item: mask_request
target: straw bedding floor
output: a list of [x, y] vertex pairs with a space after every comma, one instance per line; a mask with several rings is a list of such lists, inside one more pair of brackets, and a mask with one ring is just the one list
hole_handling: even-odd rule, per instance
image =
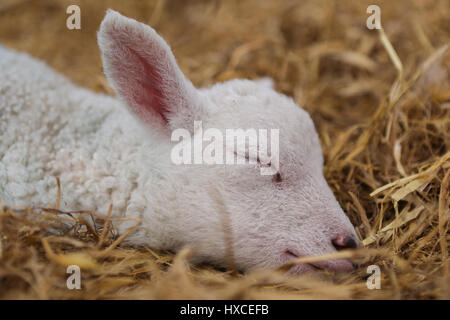
[[[450, 4], [447, 0], [381, 1], [234, 1], [107, 1], [5, 0], [0, 3], [0, 42], [40, 58], [79, 84], [97, 91], [112, 93], [103, 75], [95, 34], [106, 8], [110, 7], [152, 26], [169, 41], [184, 72], [198, 87], [237, 77], [256, 78], [267, 75], [274, 79], [278, 90], [291, 96], [312, 115], [320, 135], [326, 159], [325, 170], [327, 180], [364, 241], [365, 247], [355, 252], [338, 252], [339, 256], [351, 258], [362, 265], [355, 273], [292, 277], [275, 270], [246, 274], [214, 269], [210, 266], [191, 266], [186, 263], [187, 250], [176, 255], [147, 248], [132, 249], [121, 245], [122, 238], [117, 237], [105, 212], [85, 212], [77, 219], [59, 210], [59, 198], [46, 209], [30, 209], [23, 211], [0, 207], [0, 299], [29, 298], [80, 298], [87, 299], [110, 298], [283, 299], [328, 298], [349, 299], [450, 299], [449, 237], [450, 143], [450, 106], [449, 53], [446, 47], [450, 39]], [[65, 26], [67, 5], [80, 4], [83, 29], [70, 31]], [[82, 290], [68, 290], [66, 286], [66, 266], [78, 264], [82, 271]], [[383, 30], [368, 30], [366, 7], [371, 4], [380, 5]], [[381, 270], [381, 290], [369, 290], [366, 286], [368, 265], [378, 265]], [[62, 221], [76, 223], [72, 229], [64, 229]], [[95, 221], [95, 228], [90, 228], [88, 221]], [[59, 231], [56, 235], [48, 232], [49, 228]]]

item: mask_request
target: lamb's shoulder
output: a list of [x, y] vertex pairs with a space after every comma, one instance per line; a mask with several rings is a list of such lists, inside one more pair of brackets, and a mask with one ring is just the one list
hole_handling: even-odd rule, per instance
[[59, 75], [44, 64], [26, 54], [0, 47], [0, 196], [14, 205], [24, 205], [23, 200], [28, 198], [34, 191], [28, 182], [35, 181], [41, 182], [45, 167], [45, 163], [52, 158], [46, 147], [50, 135], [46, 134], [54, 119], [58, 117], [54, 105], [54, 101], [61, 101], [64, 89], [69, 83], [66, 79]]
[[[105, 131], [105, 124], [108, 118], [127, 118], [126, 112], [120, 108], [120, 103], [115, 99], [105, 95], [97, 94], [74, 85], [67, 79], [40, 61], [26, 54], [0, 47], [0, 196], [15, 206], [37, 205], [41, 206], [53, 201], [56, 190], [56, 177], [67, 180], [68, 175], [72, 179], [66, 182], [67, 191], [75, 195], [82, 193], [89, 181], [95, 181], [98, 175], [88, 178], [90, 168], [94, 170], [99, 159], [111, 157], [108, 151], [117, 150], [117, 145], [106, 141], [109, 137], [102, 137]], [[74, 175], [84, 173], [81, 177], [75, 178]], [[114, 127], [108, 129], [114, 131]]]
[[106, 213], [110, 204], [114, 205], [114, 215], [126, 213], [130, 216], [148, 209], [149, 198], [155, 197], [156, 180], [163, 179], [162, 173], [168, 171], [159, 167], [169, 164], [170, 146], [167, 142], [167, 137], [138, 121], [130, 113], [125, 105], [114, 97], [95, 93], [72, 84], [70, 81], [41, 62], [25, 54], [1, 48], [0, 53], [0, 155], [0, 195], [9, 204], [16, 207], [35, 206], [45, 206], [55, 202], [57, 193], [56, 177], [60, 179], [62, 190], [61, 207], [66, 210], [96, 210], [101, 213]]
[[[62, 127], [66, 125], [76, 107], [77, 101], [69, 101], [68, 96], [73, 97], [73, 86], [70, 81], [49, 67], [44, 63], [26, 54], [0, 47], [0, 158], [4, 157], [6, 152], [17, 143], [24, 143], [28, 145], [41, 146], [55, 135]], [[83, 99], [82, 95], [78, 95], [79, 100]]]

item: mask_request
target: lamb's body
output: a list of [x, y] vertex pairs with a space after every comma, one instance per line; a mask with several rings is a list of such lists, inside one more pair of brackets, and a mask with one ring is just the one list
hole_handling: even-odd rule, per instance
[[169, 145], [160, 141], [161, 135], [141, 125], [127, 110], [120, 101], [112, 97], [95, 93], [76, 86], [41, 62], [25, 54], [16, 52], [2, 47], [0, 51], [0, 195], [9, 206], [20, 207], [32, 206], [41, 207], [55, 203], [57, 191], [56, 176], [60, 179], [62, 187], [62, 203], [65, 210], [90, 209], [105, 214], [112, 203], [115, 217], [127, 213], [127, 217], [138, 218], [149, 203], [157, 204], [159, 194], [157, 188], [162, 166], [168, 165]]
[[[177, 250], [183, 246], [194, 247], [194, 260], [224, 264], [226, 257], [226, 243], [223, 228], [224, 214], [231, 220], [232, 247], [236, 265], [242, 269], [280, 266], [296, 256], [317, 255], [332, 252], [344, 247], [356, 247], [357, 238], [354, 229], [331, 192], [322, 173], [323, 159], [319, 139], [310, 116], [290, 98], [278, 93], [266, 84], [247, 80], [233, 80], [200, 90], [196, 89], [180, 70], [166, 42], [149, 27], [110, 10], [102, 23], [98, 36], [106, 76], [121, 100], [91, 92], [78, 87], [40, 62], [24, 54], [0, 48], [0, 196], [10, 205], [16, 207], [34, 206], [40, 207], [55, 203], [57, 196], [56, 178], [60, 178], [62, 191], [61, 210], [93, 210], [105, 214], [112, 203], [114, 217], [138, 218], [142, 224], [126, 239], [133, 244], [145, 244], [155, 248]], [[171, 159], [171, 131], [180, 128], [192, 131], [195, 120], [201, 120], [204, 130], [211, 128], [222, 133], [227, 129], [279, 129], [279, 154], [271, 155], [273, 176], [261, 176], [257, 161], [240, 165], [176, 165]], [[349, 270], [353, 268], [348, 260], [332, 260], [310, 265], [298, 265], [296, 270], [300, 272], [322, 268], [337, 270]], [[216, 197], [211, 196], [211, 188], [216, 189], [227, 210], [219, 209]], [[133, 225], [135, 221], [120, 223], [116, 220], [120, 234]], [[263, 153], [264, 145], [259, 140], [256, 148]]]

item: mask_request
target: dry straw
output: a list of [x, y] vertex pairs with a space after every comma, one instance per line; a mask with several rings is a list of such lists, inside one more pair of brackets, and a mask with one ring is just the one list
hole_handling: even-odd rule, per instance
[[[448, 78], [450, 29], [448, 23], [449, 4], [448, 0], [410, 1], [270, 1], [105, 1], [79, 1], [82, 12], [82, 31], [70, 31], [65, 28], [65, 8], [72, 3], [54, 0], [26, 1], [4, 1], [0, 7], [0, 41], [8, 46], [27, 51], [43, 59], [79, 84], [101, 92], [111, 92], [102, 74], [95, 34], [106, 8], [110, 7], [153, 26], [169, 41], [184, 72], [199, 86], [237, 77], [256, 78], [267, 75], [274, 79], [278, 90], [291, 96], [311, 113], [320, 134], [326, 160], [325, 169], [326, 176], [338, 199], [356, 227], [365, 247], [356, 251], [343, 251], [322, 257], [299, 258], [297, 262], [311, 262], [331, 258], [349, 258], [360, 264], [360, 268], [352, 274], [322, 273], [318, 276], [290, 276], [283, 271], [290, 267], [244, 274], [216, 269], [210, 266], [193, 266], [185, 262], [191, 251], [186, 249], [176, 255], [147, 248], [131, 248], [122, 244], [124, 237], [116, 234], [110, 212], [65, 212], [60, 208], [65, 186], [59, 186], [56, 206], [44, 209], [13, 209], [2, 205], [0, 209], [0, 298], [77, 298], [94, 299], [103, 298], [285, 299], [326, 298], [349, 299], [450, 299], [450, 269], [448, 252], [450, 161], [450, 83]], [[365, 27], [366, 9], [371, 4], [381, 5], [383, 30], [369, 30]], [[66, 286], [66, 267], [72, 263], [82, 267], [82, 290], [68, 290]], [[366, 266], [375, 264], [381, 267], [381, 290], [368, 290], [366, 286]], [[218, 210], [223, 211], [225, 232], [230, 221], [219, 195], [213, 195], [218, 201]], [[224, 233], [224, 240], [231, 248], [232, 235]], [[231, 266], [233, 250], [228, 250]]]

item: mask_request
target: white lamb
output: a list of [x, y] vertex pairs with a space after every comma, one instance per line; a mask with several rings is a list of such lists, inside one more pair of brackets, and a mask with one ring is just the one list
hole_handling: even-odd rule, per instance
[[[113, 216], [141, 219], [141, 223], [127, 239], [130, 244], [177, 251], [186, 246], [194, 248], [193, 262], [208, 262], [219, 265], [225, 265], [227, 248], [223, 228], [223, 215], [211, 190], [216, 189], [226, 206], [230, 221], [232, 250], [236, 266], [243, 270], [277, 267], [296, 257], [329, 253], [340, 249], [357, 247], [359, 242], [352, 225], [336, 200], [322, 173], [323, 159], [320, 143], [311, 118], [289, 98], [276, 92], [266, 83], [244, 80], [234, 80], [197, 90], [180, 70], [168, 45], [152, 28], [109, 9], [97, 34], [106, 76], [120, 99], [79, 88], [44, 64], [22, 53], [0, 47], [0, 197], [9, 205], [15, 207], [44, 206], [55, 201], [57, 189], [55, 176], [60, 179], [63, 193], [61, 205], [64, 210], [88, 209], [103, 213], [113, 204]], [[179, 127], [193, 131], [194, 120], [201, 120], [204, 128], [253, 128], [280, 128], [279, 171], [273, 177], [261, 175], [257, 164], [233, 165], [175, 165], [170, 158], [172, 147], [171, 132]], [[296, 265], [293, 271], [300, 272], [322, 269], [344, 271], [353, 270], [353, 264], [346, 260], [331, 260], [317, 263]], [[135, 221], [116, 224], [120, 233], [124, 233]]]

